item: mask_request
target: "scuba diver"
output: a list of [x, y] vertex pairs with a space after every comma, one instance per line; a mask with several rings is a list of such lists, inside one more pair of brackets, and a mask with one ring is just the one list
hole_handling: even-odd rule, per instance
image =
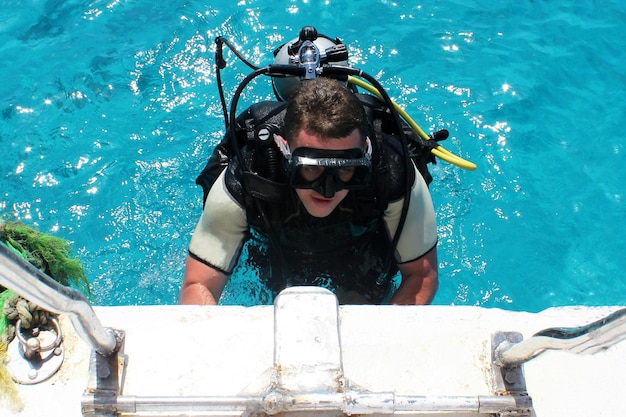
[[[400, 119], [400, 111], [377, 81], [362, 71], [349, 66], [347, 49], [341, 41], [317, 33], [315, 28], [306, 25], [296, 38], [277, 48], [273, 65], [255, 69], [238, 87], [227, 111], [220, 82], [220, 91], [227, 130], [223, 140], [214, 150], [206, 166], [196, 181], [204, 189], [204, 208], [190, 242], [184, 278], [179, 299], [180, 304], [217, 304], [246, 244], [248, 255], [247, 263], [257, 268], [260, 280], [274, 297], [284, 288], [297, 285], [322, 286], [334, 292], [341, 304], [427, 304], [432, 302], [438, 287], [437, 238], [435, 214], [428, 187], [432, 179], [426, 164], [435, 163], [434, 154], [458, 158], [441, 148], [437, 142], [448, 137], [445, 130], [427, 136]], [[260, 75], [270, 76], [277, 100], [255, 103], [237, 116], [237, 100], [249, 81]], [[218, 70], [225, 67], [221, 49], [224, 43], [247, 63], [224, 38], [217, 38]], [[356, 86], [364, 87], [373, 94], [358, 93]], [[399, 286], [394, 278], [399, 271], [401, 278]]]

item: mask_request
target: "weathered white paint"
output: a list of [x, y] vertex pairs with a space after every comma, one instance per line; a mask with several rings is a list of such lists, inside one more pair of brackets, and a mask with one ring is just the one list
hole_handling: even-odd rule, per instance
[[[579, 307], [553, 308], [537, 314], [471, 307], [435, 306], [339, 306], [338, 320], [343, 375], [353, 383], [372, 392], [394, 392], [399, 395], [466, 396], [493, 395], [493, 378], [491, 374], [491, 335], [497, 331], [516, 331], [526, 338], [547, 327], [577, 327], [594, 321], [615, 311], [616, 307], [583, 308]], [[271, 379], [274, 362], [274, 307], [186, 306], [95, 307], [96, 313], [104, 326], [124, 330], [126, 335], [125, 352], [129, 361], [122, 394], [129, 396], [227, 396], [258, 394], [266, 389]], [[526, 383], [538, 417], [626, 416], [626, 403], [623, 398], [626, 370], [626, 342], [592, 356], [580, 356], [564, 352], [547, 352], [524, 365]], [[90, 347], [76, 336], [68, 319], [60, 317], [64, 335], [65, 361], [59, 372], [44, 383], [18, 386], [25, 409], [14, 415], [23, 417], [81, 417], [81, 398], [87, 384]], [[0, 416], [13, 415], [11, 411], [0, 406]], [[320, 329], [320, 335], [332, 335], [332, 330]], [[332, 354], [321, 352], [320, 357], [333, 358]]]

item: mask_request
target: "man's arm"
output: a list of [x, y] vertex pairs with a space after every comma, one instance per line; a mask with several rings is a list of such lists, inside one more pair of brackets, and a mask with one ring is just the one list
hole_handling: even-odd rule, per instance
[[414, 261], [397, 265], [402, 275], [402, 282], [399, 288], [391, 300], [391, 304], [400, 305], [422, 305], [431, 303], [438, 288], [438, 272], [437, 249], [435, 247], [424, 256]]
[[184, 278], [179, 297], [179, 304], [186, 304], [215, 305], [217, 304], [228, 279], [227, 275], [195, 259], [188, 255], [187, 258]]

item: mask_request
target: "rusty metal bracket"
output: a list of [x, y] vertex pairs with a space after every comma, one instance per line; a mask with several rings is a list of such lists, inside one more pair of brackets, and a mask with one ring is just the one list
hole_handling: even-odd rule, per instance
[[494, 385], [496, 395], [513, 397], [515, 401], [515, 405], [508, 410], [502, 410], [497, 414], [502, 417], [527, 416], [533, 416], [533, 411], [532, 400], [527, 391], [526, 383], [521, 363], [520, 365], [505, 366], [497, 360], [498, 356], [498, 351], [504, 346], [508, 346], [522, 342], [523, 337], [520, 333], [514, 332], [496, 332], [492, 337], [492, 349]]
[[113, 417], [118, 415], [118, 411], [116, 405], [118, 397], [122, 394], [127, 360], [124, 350], [125, 333], [120, 330], [113, 330], [117, 340], [118, 349], [113, 355], [105, 356], [93, 350], [92, 351], [89, 366], [89, 380], [81, 402], [83, 416], [88, 417]]

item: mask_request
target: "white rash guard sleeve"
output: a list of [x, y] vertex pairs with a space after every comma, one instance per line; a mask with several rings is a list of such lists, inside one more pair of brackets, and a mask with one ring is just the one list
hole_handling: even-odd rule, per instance
[[[418, 170], [415, 167], [415, 180], [411, 192], [406, 220], [399, 239], [396, 250], [396, 262], [403, 263], [412, 261], [421, 257], [437, 245], [437, 235], [436, 218], [432, 201], [427, 185]], [[389, 203], [384, 218], [389, 235], [392, 239], [399, 225], [404, 199]]]
[[227, 190], [224, 178], [225, 169], [215, 182], [208, 195], [203, 212], [197, 224], [189, 246], [189, 252], [201, 261], [226, 273], [230, 274], [237, 263], [248, 227], [244, 208], [240, 206]]

